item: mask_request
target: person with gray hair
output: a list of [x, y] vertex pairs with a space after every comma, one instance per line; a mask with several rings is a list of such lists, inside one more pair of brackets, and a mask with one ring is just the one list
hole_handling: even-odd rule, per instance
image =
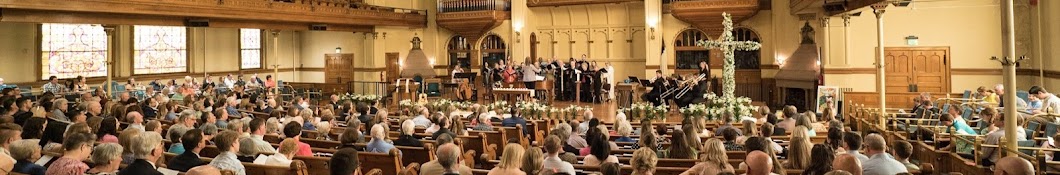
[[394, 140], [393, 143], [394, 145], [401, 146], [422, 147], [423, 145], [421, 141], [413, 136], [415, 129], [416, 125], [413, 120], [404, 120], [401, 125], [401, 133], [397, 140]]
[[890, 175], [907, 172], [905, 165], [894, 159], [894, 157], [887, 152], [887, 144], [884, 138], [878, 134], [869, 134], [863, 139], [866, 146], [866, 154], [869, 158], [863, 165], [863, 174], [868, 175]]
[[251, 162], [261, 153], [259, 149], [255, 146], [255, 141], [249, 138], [239, 138], [239, 145], [237, 153], [238, 157], [236, 158], [243, 162]]
[[203, 166], [199, 166], [189, 169], [185, 175], [221, 175], [220, 169], [211, 165], [201, 165]]
[[136, 129], [142, 131], [146, 131], [144, 126], [143, 123], [144, 122], [143, 117], [140, 113], [135, 111], [131, 111], [126, 114], [126, 121], [130, 123], [126, 128], [127, 129]]
[[1031, 175], [1036, 173], [1033, 166], [1030, 162], [1025, 159], [1019, 157], [1011, 156], [1012, 157], [1007, 157], [999, 159], [996, 165], [994, 170], [994, 174], [1015, 175]]
[[158, 133], [152, 132], [146, 132], [142, 134], [129, 145], [136, 160], [135, 160], [125, 168], [118, 172], [118, 175], [161, 175], [156, 166], [155, 163], [163, 154], [162, 136]]
[[[195, 112], [191, 111], [184, 111], [179, 115], [178, 120], [174, 121], [175, 123], [168, 129], [167, 133], [171, 133], [170, 136], [174, 133], [178, 136], [182, 135], [189, 130], [193, 129], [196, 122], [195, 118]], [[178, 138], [171, 137], [167, 139], [169, 140], [176, 141]]]
[[394, 144], [389, 143], [385, 138], [386, 134], [386, 129], [382, 126], [386, 123], [382, 123], [380, 124], [376, 124], [372, 126], [371, 131], [371, 135], [372, 139], [366, 145], [366, 149], [368, 152], [385, 153], [389, 152], [390, 150], [395, 148]]
[[112, 174], [118, 172], [118, 170], [122, 160], [121, 155], [122, 151], [124, 148], [120, 145], [116, 143], [105, 143], [95, 146], [93, 149], [93, 154], [91, 157], [91, 161], [94, 166], [85, 173], [90, 174], [99, 174], [110, 173]]
[[472, 169], [460, 163], [461, 152], [460, 147], [454, 144], [448, 143], [439, 146], [436, 152], [437, 159], [428, 162], [422, 165], [421, 168], [420, 175], [433, 175], [453, 173], [458, 173], [462, 175], [472, 175]]
[[11, 171], [12, 172], [27, 174], [45, 174], [46, 168], [40, 165], [34, 164], [41, 156], [41, 147], [36, 141], [30, 140], [19, 140], [12, 143], [9, 147], [10, 153], [12, 158], [16, 160], [14, 167]]

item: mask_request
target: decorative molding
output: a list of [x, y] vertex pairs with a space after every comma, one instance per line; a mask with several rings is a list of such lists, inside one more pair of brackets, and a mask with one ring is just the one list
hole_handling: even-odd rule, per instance
[[1002, 75], [1004, 70], [1000, 69], [978, 68], [952, 68], [951, 71], [951, 75]]
[[529, 0], [526, 2], [528, 7], [536, 7], [559, 6], [583, 5], [599, 4], [603, 4], [622, 3], [629, 2], [644, 1], [642, 0]]
[[53, 0], [12, 1], [0, 1], [0, 8], [4, 9], [4, 21], [47, 23], [51, 22], [74, 23], [132, 24], [166, 25], [172, 24], [182, 27], [184, 19], [204, 19], [210, 21], [210, 27], [229, 21], [238, 21], [242, 23], [266, 24], [271, 23], [296, 24], [303, 27], [299, 30], [309, 30], [309, 25], [322, 24], [332, 26], [403, 26], [418, 28], [427, 27], [427, 12], [423, 10], [402, 9], [344, 2], [322, 2], [322, 4], [285, 3], [279, 2], [255, 0], [237, 0], [211, 1], [198, 0], [194, 1], [180, 0]]
[[[1040, 73], [1039, 69], [1017, 69], [1017, 75], [1022, 76], [1037, 76], [1041, 75], [1038, 73]], [[1041, 72], [1042, 74], [1045, 78], [1060, 79], [1060, 71], [1052, 70], [1045, 70]]]
[[828, 74], [871, 74], [875, 75], [877, 70], [874, 68], [825, 68], [823, 72], [823, 73], [827, 75]]

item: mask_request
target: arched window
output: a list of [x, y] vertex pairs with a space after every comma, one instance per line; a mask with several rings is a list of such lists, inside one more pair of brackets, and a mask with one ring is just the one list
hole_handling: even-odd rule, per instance
[[[493, 65], [502, 60], [506, 57], [506, 45], [503, 40], [503, 39], [496, 35], [491, 34], [486, 37], [482, 42], [481, 46], [482, 54], [482, 62], [484, 66]], [[510, 62], [505, 64], [511, 64]]]
[[134, 58], [133, 69], [133, 74], [151, 74], [164, 73], [187, 72], [187, 63], [188, 59], [187, 52], [187, 29], [184, 27], [160, 26], [134, 26], [134, 47], [133, 54]]
[[704, 61], [710, 64], [710, 50], [696, 45], [696, 42], [703, 40], [710, 40], [710, 38], [703, 32], [697, 29], [686, 29], [680, 33], [674, 41], [675, 43], [675, 65], [677, 69], [699, 69], [699, 62]]
[[77, 76], [92, 77], [97, 77], [106, 76], [107, 70], [106, 59], [106, 55], [108, 47], [108, 38], [102, 26], [94, 24], [41, 24], [41, 79], [46, 79], [51, 76], [55, 76], [60, 79], [67, 78], [73, 78]]
[[241, 69], [257, 69], [262, 68], [262, 59], [262, 30], [258, 29], [248, 29], [244, 28], [240, 30], [240, 51]]
[[[447, 48], [449, 56], [449, 66], [460, 65], [466, 69], [470, 67], [470, 50], [471, 46], [470, 41], [465, 38], [459, 35], [451, 37], [447, 45]], [[452, 67], [448, 68], [452, 70]]]
[[[752, 51], [737, 51], [734, 53], [735, 69], [760, 69], [760, 62], [761, 54], [760, 50], [754, 50]], [[761, 42], [759, 35], [751, 29], [747, 28], [740, 27], [733, 30], [732, 33], [735, 41], [750, 41]]]

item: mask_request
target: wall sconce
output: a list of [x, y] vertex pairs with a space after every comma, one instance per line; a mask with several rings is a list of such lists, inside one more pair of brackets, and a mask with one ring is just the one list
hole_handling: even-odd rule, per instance
[[907, 45], [912, 46], [917, 46], [918, 44], [918, 37], [913, 35], [912, 35], [905, 37], [905, 38], [907, 42]]
[[655, 29], [656, 28], [652, 27], [650, 29], [651, 36], [650, 34], [650, 39], [653, 40], [655, 39]]
[[776, 59], [776, 63], [781, 67], [783, 67], [784, 66], [786, 62], [786, 58], [785, 58], [782, 56], [778, 56]]
[[342, 48], [340, 47], [336, 47], [335, 49], [335, 53], [342, 53]]
[[515, 33], [515, 39], [516, 43], [520, 43], [521, 39], [521, 32], [517, 31]]

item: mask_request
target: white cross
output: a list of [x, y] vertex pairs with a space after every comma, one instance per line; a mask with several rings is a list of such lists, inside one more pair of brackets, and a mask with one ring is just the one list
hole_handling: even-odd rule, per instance
[[697, 45], [709, 49], [720, 49], [723, 53], [725, 57], [723, 65], [723, 89], [724, 97], [730, 98], [734, 97], [735, 82], [734, 79], [734, 54], [736, 50], [745, 51], [757, 50], [761, 47], [760, 43], [752, 41], [734, 41], [734, 38], [732, 34], [733, 26], [731, 15], [727, 13], [723, 13], [724, 20], [722, 23], [724, 27], [723, 33], [718, 40], [702, 40], [697, 42]]

